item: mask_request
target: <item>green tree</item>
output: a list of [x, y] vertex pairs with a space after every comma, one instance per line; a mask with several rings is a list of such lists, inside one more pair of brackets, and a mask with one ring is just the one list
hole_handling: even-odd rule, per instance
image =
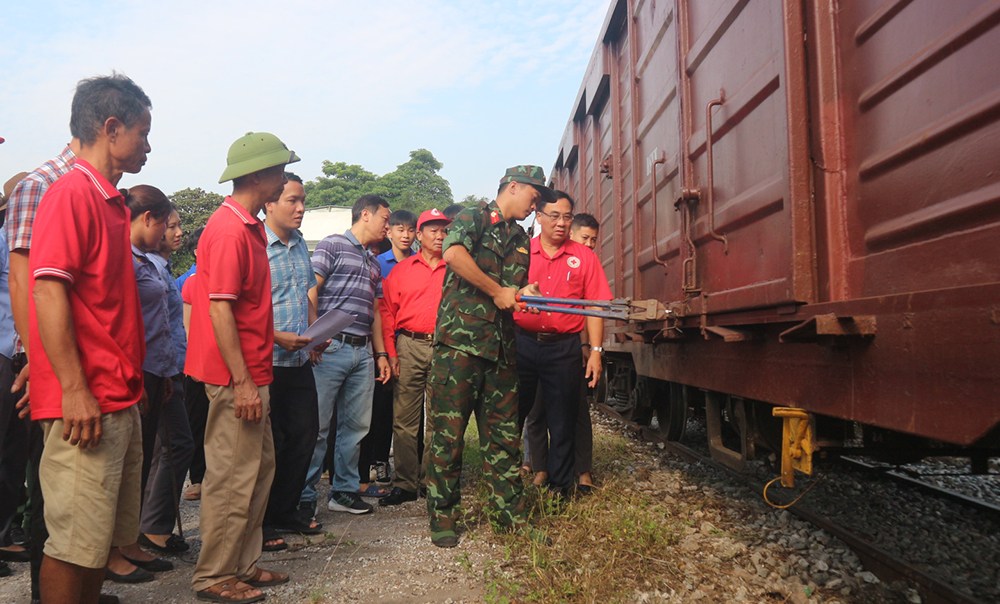
[[345, 162], [332, 162], [324, 160], [322, 168], [323, 176], [304, 184], [306, 195], [306, 207], [313, 207], [335, 205], [351, 205], [361, 195], [367, 192], [366, 188], [377, 180], [378, 176], [359, 165], [350, 165]]
[[188, 188], [169, 195], [170, 199], [178, 209], [182, 228], [185, 235], [180, 249], [171, 256], [174, 275], [178, 276], [187, 271], [195, 261], [194, 250], [189, 243], [189, 235], [206, 224], [209, 218], [224, 200], [223, 196], [215, 193], [207, 192], [200, 188]]
[[418, 149], [410, 152], [410, 160], [398, 166], [396, 170], [380, 177], [372, 188], [372, 192], [383, 196], [390, 204], [393, 210], [406, 209], [418, 214], [423, 211], [436, 207], [442, 209], [453, 203], [453, 197], [448, 181], [438, 174], [443, 166], [427, 149]]
[[483, 203], [489, 203], [493, 200], [485, 196], [478, 196], [471, 194], [465, 196], [462, 200], [457, 203], [469, 207], [477, 205], [482, 202]]

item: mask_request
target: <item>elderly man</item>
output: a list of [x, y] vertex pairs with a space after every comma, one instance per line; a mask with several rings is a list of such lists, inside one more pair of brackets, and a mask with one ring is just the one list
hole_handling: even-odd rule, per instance
[[[522, 422], [531, 412], [537, 390], [541, 390], [541, 420], [547, 424], [550, 437], [546, 468], [550, 488], [564, 497], [575, 487], [575, 435], [581, 395], [580, 390], [583, 367], [580, 361], [581, 332], [586, 328], [590, 342], [590, 349], [585, 376], [595, 385], [600, 376], [603, 332], [603, 318], [544, 312], [537, 315], [515, 315], [517, 342], [517, 368], [520, 382]], [[541, 235], [531, 240], [531, 261], [528, 279], [538, 283], [544, 296], [559, 298], [610, 300], [612, 295], [599, 260], [590, 248], [570, 239], [574, 202], [567, 194], [556, 190], [554, 202], [543, 201], [537, 205]], [[537, 455], [532, 446], [531, 455]]]
[[418, 440], [421, 426], [424, 422], [424, 404], [428, 389], [428, 378], [431, 364], [433, 335], [443, 287], [446, 265], [442, 257], [442, 246], [451, 220], [436, 208], [422, 213], [417, 224], [417, 237], [421, 245], [420, 251], [399, 263], [384, 282], [383, 300], [381, 306], [383, 335], [395, 383], [393, 406], [395, 477], [391, 493], [378, 502], [384, 507], [418, 499], [419, 482], [423, 476], [420, 451], [423, 445]]
[[257, 567], [262, 550], [262, 522], [275, 468], [274, 451], [269, 410], [269, 387], [273, 377], [272, 355], [274, 342], [270, 272], [265, 225], [256, 217], [266, 204], [279, 199], [286, 183], [284, 166], [300, 159], [272, 134], [251, 132], [232, 143], [220, 182], [233, 181], [233, 191], [210, 218], [199, 241], [197, 278], [194, 285], [185, 373], [204, 383], [210, 403], [205, 433], [206, 472], [203, 483], [200, 525], [202, 545], [192, 584], [200, 599], [258, 601], [264, 596], [257, 588], [287, 582], [289, 575]]
[[[430, 407], [431, 441], [427, 473], [429, 514], [432, 542], [439, 547], [455, 547], [458, 543], [457, 530], [464, 435], [471, 413], [476, 413], [490, 500], [496, 506], [496, 525], [502, 530], [527, 531], [522, 487], [516, 461], [519, 454], [518, 397], [512, 312], [520, 308], [515, 297], [520, 292], [537, 295], [537, 287], [528, 288], [529, 239], [517, 221], [525, 219], [534, 209], [537, 202], [552, 197], [552, 191], [544, 185], [544, 174], [540, 167], [520, 165], [507, 170], [494, 201], [463, 210], [455, 219], [443, 244], [444, 258], [448, 264], [436, 326], [430, 380], [433, 385]], [[545, 542], [545, 537], [533, 531], [528, 536]]]
[[41, 599], [48, 604], [97, 601], [111, 547], [134, 543], [138, 536], [142, 447], [138, 403], [144, 398], [142, 365], [145, 352], [142, 320], [129, 243], [130, 216], [116, 187], [123, 173], [139, 173], [149, 152], [150, 100], [136, 84], [121, 74], [80, 81], [72, 103], [71, 132], [82, 144], [72, 170], [49, 187], [37, 209], [30, 259], [30, 314], [31, 416], [42, 424], [45, 441], [38, 474], [45, 497], [45, 520], [49, 532], [40, 577]]

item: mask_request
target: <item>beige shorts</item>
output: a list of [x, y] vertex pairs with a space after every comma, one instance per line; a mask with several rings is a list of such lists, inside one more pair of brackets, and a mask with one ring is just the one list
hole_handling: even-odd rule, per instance
[[44, 448], [39, 468], [40, 482], [44, 497], [44, 514], [49, 536], [44, 547], [44, 553], [51, 558], [87, 568], [104, 568], [111, 547], [128, 545], [137, 542], [141, 497], [142, 437], [138, 404], [129, 408], [102, 416], [102, 437], [98, 448], [85, 450], [62, 439], [64, 424], [62, 419], [41, 420], [45, 437]]

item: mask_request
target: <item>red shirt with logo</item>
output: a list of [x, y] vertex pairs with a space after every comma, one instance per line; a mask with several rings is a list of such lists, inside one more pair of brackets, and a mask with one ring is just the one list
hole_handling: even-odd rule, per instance
[[[604, 271], [596, 254], [588, 247], [568, 239], [551, 258], [542, 248], [539, 236], [531, 239], [529, 274], [529, 283], [538, 283], [543, 296], [547, 297], [595, 300], [612, 300], [612, 295]], [[586, 317], [582, 316], [542, 311], [538, 314], [524, 313], [514, 313], [515, 322], [521, 328], [529, 331], [551, 333], [576, 333], [584, 330]]]
[[197, 278], [189, 278], [184, 290], [194, 280], [191, 302], [190, 331], [185, 373], [204, 383], [225, 386], [230, 384], [232, 377], [219, 350], [209, 312], [211, 300], [231, 301], [243, 356], [253, 382], [258, 386], [269, 385], [273, 378], [272, 356], [274, 341], [270, 271], [266, 250], [266, 235], [263, 223], [228, 196], [223, 203], [211, 216], [199, 241]]
[[444, 279], [446, 271], [446, 263], [442, 258], [433, 270], [421, 253], [417, 252], [395, 266], [383, 283], [383, 297], [380, 303], [380, 310], [385, 348], [390, 357], [396, 357], [395, 332], [399, 329], [405, 329], [412, 332], [434, 334], [437, 314], [441, 299]]
[[[97, 400], [103, 414], [122, 410], [136, 403], [142, 395], [145, 348], [143, 321], [134, 272], [130, 239], [130, 213], [117, 189], [85, 160], [77, 158], [74, 169], [53, 183], [40, 202], [34, 223], [30, 258], [30, 287], [33, 292], [38, 279], [55, 278], [69, 283], [69, 302], [80, 360], [89, 390]], [[35, 296], [29, 296], [29, 360], [31, 368], [31, 415], [34, 420], [62, 418], [62, 389], [39, 336]]]

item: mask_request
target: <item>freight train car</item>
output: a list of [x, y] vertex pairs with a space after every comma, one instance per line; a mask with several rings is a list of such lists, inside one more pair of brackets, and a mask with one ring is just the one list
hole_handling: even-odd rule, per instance
[[970, 0], [616, 0], [610, 7], [560, 145], [550, 184], [577, 198], [577, 210], [593, 213], [603, 225], [598, 251], [616, 296], [662, 303], [658, 320], [608, 324], [605, 345], [608, 363], [599, 399], [648, 424], [654, 414], [665, 437], [680, 439], [690, 413], [705, 410], [709, 444], [716, 458], [738, 468], [761, 447], [781, 451], [783, 438], [773, 410], [781, 406], [806, 419], [818, 448], [863, 447], [870, 453], [923, 454], [945, 450], [971, 456], [978, 472], [1000, 448], [1000, 1]]

